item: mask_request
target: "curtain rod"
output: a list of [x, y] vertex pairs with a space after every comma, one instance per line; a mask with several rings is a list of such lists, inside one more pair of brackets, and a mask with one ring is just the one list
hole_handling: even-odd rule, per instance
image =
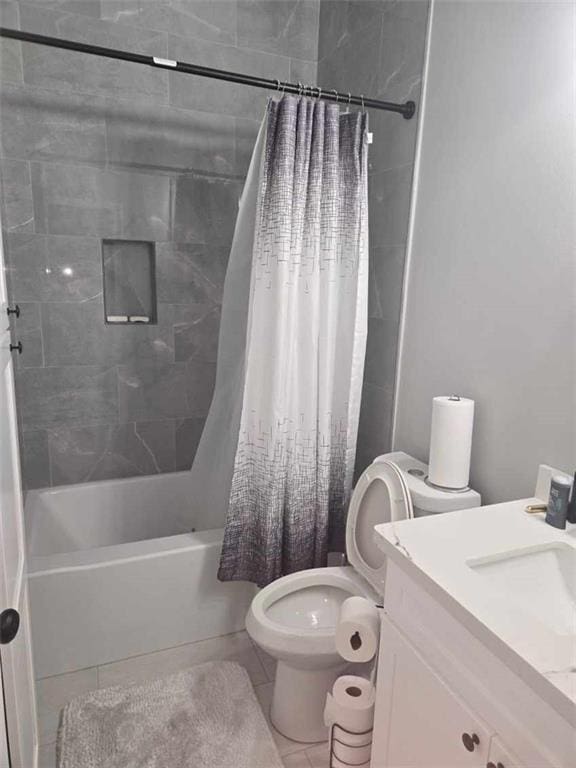
[[362, 96], [355, 96], [334, 90], [325, 91], [319, 87], [283, 82], [276, 79], [269, 79], [206, 67], [198, 65], [87, 44], [68, 40], [0, 27], [0, 37], [7, 38], [80, 52], [115, 59], [123, 60], [158, 68], [226, 81], [293, 94], [306, 94], [326, 100], [339, 102], [344, 104], [383, 110], [401, 114], [406, 119], [411, 119], [415, 112], [415, 101], [408, 101], [403, 104], [383, 101]]

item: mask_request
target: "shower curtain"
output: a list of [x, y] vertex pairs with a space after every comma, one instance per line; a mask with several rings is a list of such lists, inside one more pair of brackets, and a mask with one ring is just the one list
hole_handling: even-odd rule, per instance
[[366, 114], [341, 113], [337, 104], [288, 95], [268, 102], [242, 197], [225, 284], [215, 395], [192, 469], [193, 493], [198, 513], [227, 515], [219, 573], [220, 580], [246, 579], [262, 586], [289, 572], [325, 565], [328, 549], [344, 550], [346, 510], [351, 492], [366, 341], [368, 255]]

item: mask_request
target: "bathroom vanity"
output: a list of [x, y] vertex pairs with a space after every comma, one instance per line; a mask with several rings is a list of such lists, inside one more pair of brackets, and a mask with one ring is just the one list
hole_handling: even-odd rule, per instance
[[576, 525], [560, 532], [545, 523], [543, 514], [527, 514], [524, 507], [547, 498], [551, 469], [541, 466], [534, 498], [376, 526], [376, 541], [388, 558], [378, 672], [375, 732], [371, 768], [572, 768], [576, 765]]

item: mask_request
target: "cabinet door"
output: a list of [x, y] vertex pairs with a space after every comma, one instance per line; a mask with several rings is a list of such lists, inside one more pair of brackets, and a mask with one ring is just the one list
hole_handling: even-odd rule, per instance
[[378, 691], [375, 718], [375, 734], [371, 768], [486, 768], [491, 735], [488, 729], [442, 681], [387, 618], [383, 617], [377, 687]]
[[498, 736], [494, 736], [490, 746], [488, 768], [526, 768], [514, 754], [506, 747]]

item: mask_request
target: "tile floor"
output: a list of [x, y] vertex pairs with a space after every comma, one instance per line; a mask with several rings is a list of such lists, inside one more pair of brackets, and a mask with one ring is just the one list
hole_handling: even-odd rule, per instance
[[[274, 660], [254, 645], [246, 631], [126, 659], [100, 666], [42, 679], [37, 681], [37, 690], [40, 739], [39, 768], [55, 768], [55, 743], [60, 711], [63, 706], [72, 698], [94, 689], [138, 682], [173, 673], [192, 665], [219, 659], [236, 661], [245, 667], [252, 681], [258, 700], [268, 720], [274, 677]], [[305, 745], [289, 740], [269, 725], [285, 768], [328, 768], [327, 744]]]

